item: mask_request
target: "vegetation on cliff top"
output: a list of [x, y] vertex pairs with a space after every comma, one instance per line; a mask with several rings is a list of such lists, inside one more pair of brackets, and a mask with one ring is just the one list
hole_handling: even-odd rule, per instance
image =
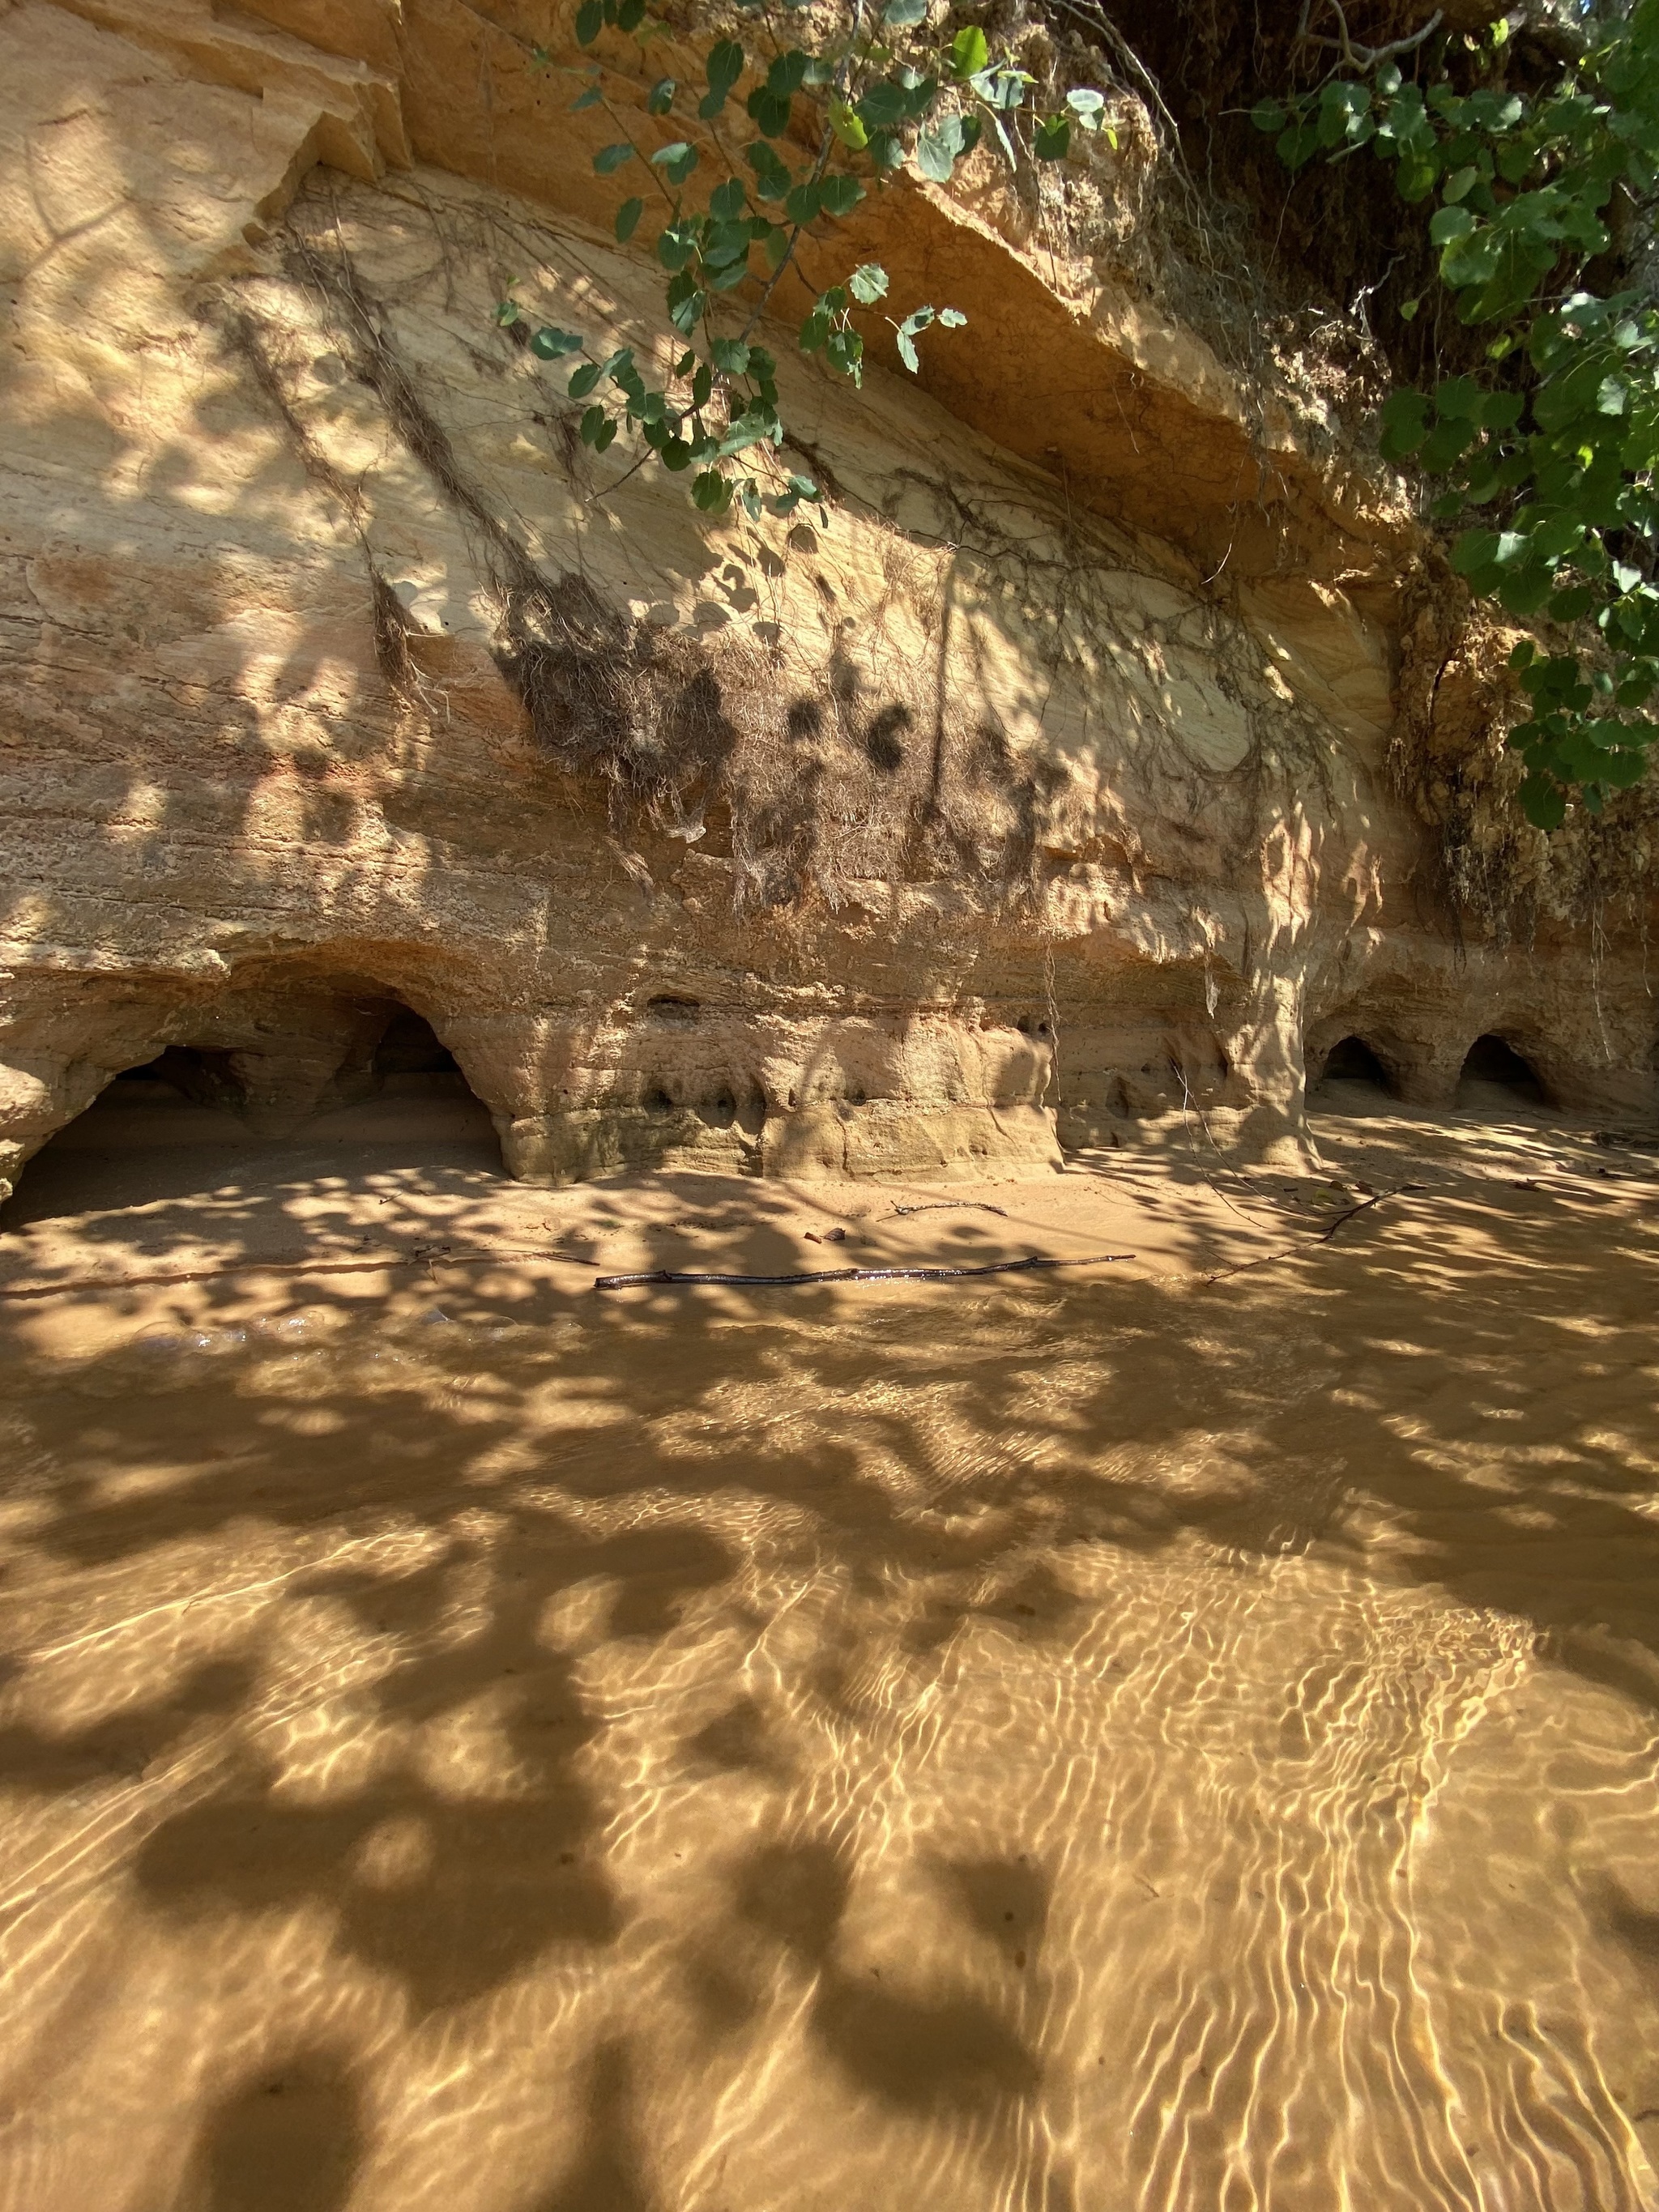
[[[1418, 292], [1394, 302], [1395, 337], [1445, 298], [1467, 339], [1419, 362], [1433, 372], [1396, 391], [1380, 411], [1381, 452], [1434, 480], [1431, 519], [1458, 527], [1450, 557], [1474, 593], [1554, 638], [1555, 650], [1523, 640], [1510, 663], [1532, 709], [1508, 734], [1527, 771], [1519, 796], [1534, 823], [1556, 827], [1575, 793], [1595, 814], [1608, 793], [1641, 781], [1658, 727], [1644, 710], [1658, 687], [1659, 316], [1632, 271], [1631, 240], [1648, 241], [1659, 189], [1659, 0], [1583, 2], [1540, 51], [1514, 37], [1522, 10], [1453, 38], [1437, 15], [1376, 46], [1359, 42], [1339, 0], [1303, 0], [1293, 40], [1268, 60], [1301, 80], [1255, 101], [1250, 117], [1291, 170], [1380, 155], [1431, 259]], [[643, 0], [582, 0], [575, 30], [593, 58], [573, 106], [605, 108], [617, 131], [594, 166], [620, 181], [616, 237], [630, 240], [654, 200], [665, 319], [676, 337], [672, 373], [660, 378], [629, 347], [592, 359], [579, 335], [547, 325], [528, 338], [542, 359], [570, 359], [569, 396], [586, 403], [580, 435], [599, 452], [626, 434], [641, 441], [641, 461], [684, 472], [701, 510], [787, 514], [822, 495], [814, 479], [784, 468], [776, 359], [755, 336], [809, 228], [852, 210], [903, 166], [939, 185], [981, 144], [1017, 175], [1064, 161], [1085, 136], [1116, 139], [1118, 82], [1103, 65], [1104, 86], [1040, 80], [1007, 40], [926, 0], [857, 0], [831, 7], [735, 0], [734, 30], [708, 47], [697, 82], [652, 82], [646, 112], [677, 121], [684, 135], [648, 151], [602, 57], [617, 37], [648, 56], [659, 26]], [[854, 319], [884, 312], [888, 273], [867, 260], [807, 301], [794, 319], [799, 347], [859, 383], [866, 342]], [[1109, 46], [1168, 118], [1158, 85], [1104, 6], [1057, 0], [1052, 9]], [[890, 320], [896, 358], [914, 372], [923, 331], [966, 321], [947, 301]], [[716, 303], [742, 291], [747, 309], [736, 331], [715, 327]], [[1377, 291], [1401, 261], [1425, 266], [1403, 246], [1359, 295]]]
[[1595, 642], [1545, 653], [1529, 638], [1516, 646], [1512, 664], [1533, 709], [1508, 738], [1528, 767], [1521, 802], [1540, 827], [1558, 825], [1574, 787], [1594, 812], [1608, 792], [1641, 781], [1656, 725], [1640, 713], [1659, 686], [1659, 586], [1654, 577], [1659, 457], [1659, 316], [1638, 284], [1596, 283], [1596, 265], [1613, 248], [1614, 221], [1646, 227], [1659, 191], [1659, 0], [1637, 0], [1535, 89], [1508, 82], [1509, 17], [1462, 43], [1480, 64], [1474, 89], [1460, 92], [1443, 75], [1414, 82], [1401, 66], [1424, 37], [1380, 52], [1355, 46], [1343, 25], [1332, 74], [1314, 91], [1259, 104], [1253, 117], [1293, 170], [1321, 157], [1342, 161], [1366, 148], [1392, 165], [1401, 198], [1421, 209], [1460, 322], [1486, 334], [1479, 364], [1423, 390], [1400, 388], [1381, 410], [1382, 453], [1391, 460], [1412, 460], [1443, 485], [1431, 510], [1438, 520], [1462, 522], [1450, 558], [1474, 592], [1519, 617], [1595, 625]]

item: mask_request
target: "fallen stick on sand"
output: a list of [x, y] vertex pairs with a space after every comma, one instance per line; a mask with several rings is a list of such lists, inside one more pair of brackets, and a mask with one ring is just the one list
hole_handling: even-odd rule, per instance
[[1109, 1254], [1072, 1257], [1035, 1255], [1022, 1259], [970, 1266], [860, 1267], [773, 1273], [726, 1273], [662, 1270], [596, 1277], [593, 1286], [597, 1291], [641, 1285], [706, 1285], [753, 1286], [860, 1281], [953, 1279], [1031, 1269], [1111, 1263], [1134, 1258], [1133, 1254]]
[[949, 1200], [894, 1206], [893, 1215], [907, 1216], [931, 1211], [945, 1210], [981, 1210], [1006, 1219], [1006, 1210], [988, 1202], [966, 1200]]
[[1428, 1189], [1430, 1186], [1413, 1182], [1373, 1194], [1339, 1214], [1318, 1234], [1298, 1243], [1285, 1246], [1262, 1255], [1208, 1272], [1199, 1279], [1206, 1286], [1231, 1276], [1299, 1256], [1315, 1246], [1328, 1243], [1346, 1223], [1387, 1200]]

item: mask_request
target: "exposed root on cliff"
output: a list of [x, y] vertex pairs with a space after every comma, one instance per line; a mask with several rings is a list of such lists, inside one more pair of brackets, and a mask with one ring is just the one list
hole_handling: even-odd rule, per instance
[[[968, 580], [975, 606], [1016, 589], [1022, 606], [1047, 626], [1055, 674], [1075, 657], [1106, 667], [1125, 641], [1092, 632], [1092, 617], [1062, 619], [1051, 586], [1066, 603], [1072, 568], [1133, 557], [1112, 532], [1041, 559], [997, 521], [968, 509], [943, 481], [917, 486], [942, 502], [937, 537], [876, 522], [891, 538], [895, 592], [916, 605], [941, 637], [939, 672], [836, 625], [821, 665], [805, 668], [798, 637], [765, 649], [662, 629], [609, 606], [578, 570], [547, 574], [475, 481], [399, 350], [391, 312], [366, 289], [346, 247], [332, 192], [301, 197], [289, 232], [288, 262], [359, 381], [374, 392], [397, 442], [417, 461], [465, 528], [496, 606], [496, 661], [522, 702], [537, 741], [569, 773], [603, 783], [613, 834], [625, 844], [649, 833], [681, 838], [730, 863], [738, 906], [775, 908], [814, 891], [840, 905], [862, 880], [957, 880], [1001, 906], [1036, 897], [1068, 777], [1060, 763], [1018, 750], [990, 704], [944, 695], [942, 672], [954, 593]], [[418, 688], [409, 615], [370, 560], [377, 650], [388, 682], [406, 698]], [[304, 456], [316, 447], [288, 383], [282, 331], [259, 331], [243, 315], [244, 343], [258, 356], [261, 380]], [[320, 459], [314, 470], [363, 534], [361, 493]], [[1194, 763], [1170, 757], [1170, 775], [1190, 780]], [[1162, 647], [1152, 647], [1147, 678], [1156, 685]]]

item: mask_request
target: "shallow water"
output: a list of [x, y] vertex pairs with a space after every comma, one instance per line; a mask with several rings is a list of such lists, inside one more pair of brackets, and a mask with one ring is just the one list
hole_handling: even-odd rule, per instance
[[1619, 2208], [1659, 2204], [1643, 2142], [1659, 2153], [1659, 1474], [1652, 1208], [1508, 1195], [1424, 1207], [1281, 1265], [1207, 1282], [1172, 1276], [623, 1297], [459, 1269], [408, 1291], [204, 1303], [71, 1340], [18, 1327], [0, 1378], [7, 1468], [0, 1613], [1, 2205], [26, 2212], [759, 2212], [847, 2205], [981, 2212]]

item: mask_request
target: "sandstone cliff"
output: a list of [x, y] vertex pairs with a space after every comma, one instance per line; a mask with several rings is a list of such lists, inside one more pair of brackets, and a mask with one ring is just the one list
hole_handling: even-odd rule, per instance
[[[0, 714], [9, 835], [0, 923], [0, 1177], [128, 1068], [191, 1046], [255, 1127], [278, 1133], [363, 1090], [375, 1041], [400, 1004], [428, 1018], [495, 1115], [512, 1172], [554, 1178], [659, 1161], [789, 1175], [975, 1172], [1164, 1133], [1258, 1157], [1302, 1146], [1304, 1083], [1338, 1039], [1363, 1036], [1405, 1099], [1443, 1103], [1477, 1035], [1504, 1035], [1562, 1104], [1623, 1115], [1653, 1111], [1655, 1014], [1644, 977], [1644, 903], [1533, 901], [1522, 931], [1457, 906], [1437, 823], [1399, 795], [1402, 728], [1422, 754], [1480, 745], [1493, 691], [1479, 647], [1444, 620], [1406, 501], [1280, 393], [1243, 376], [1102, 249], [1063, 253], [999, 206], [903, 182], [848, 228], [891, 269], [898, 307], [949, 294], [975, 341], [932, 346], [919, 384], [876, 370], [860, 395], [797, 358], [784, 365], [789, 421], [830, 499], [829, 520], [702, 522], [673, 481], [581, 448], [562, 381], [491, 319], [509, 283], [532, 313], [645, 349], [660, 343], [651, 269], [609, 241], [610, 199], [565, 88], [527, 65], [532, 43], [568, 47], [567, 11], [544, 0], [17, 0], [0, 8], [0, 246], [9, 321], [0, 380]], [[1504, 830], [1536, 876], [1543, 841]]]

